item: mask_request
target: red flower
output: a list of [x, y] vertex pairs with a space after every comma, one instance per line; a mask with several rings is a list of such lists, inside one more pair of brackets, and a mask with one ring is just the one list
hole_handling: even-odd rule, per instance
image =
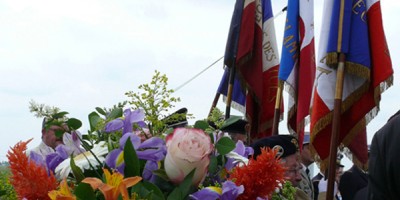
[[243, 185], [245, 189], [243, 194], [241, 194], [237, 199], [249, 200], [253, 200], [259, 197], [271, 197], [276, 188], [278, 188], [280, 183], [284, 183], [285, 179], [284, 178], [285, 168], [282, 164], [279, 158], [276, 158], [276, 154], [277, 152], [268, 148], [262, 148], [261, 153], [256, 160], [252, 158], [249, 161], [248, 165], [240, 167], [236, 167], [230, 174], [229, 179], [233, 181], [238, 186]]
[[23, 143], [22, 141], [18, 143], [8, 151], [7, 156], [12, 174], [10, 178], [10, 182], [13, 186], [17, 194], [20, 199], [24, 198], [29, 199], [50, 199], [48, 196], [48, 192], [57, 188], [57, 183], [56, 179], [52, 173], [49, 176], [45, 167], [37, 165], [34, 161], [30, 162], [28, 157], [26, 154], [27, 145], [32, 139], [29, 140]]

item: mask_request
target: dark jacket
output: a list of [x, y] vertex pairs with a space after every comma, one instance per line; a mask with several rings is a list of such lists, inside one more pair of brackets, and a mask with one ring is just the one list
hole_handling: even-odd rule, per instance
[[374, 136], [372, 141], [369, 159], [369, 178], [368, 189], [369, 195], [368, 199], [373, 200], [395, 200], [400, 199], [400, 115], [396, 115], [385, 124]]
[[368, 185], [368, 175], [360, 170], [357, 166], [353, 165], [348, 171], [344, 172], [340, 179], [339, 190], [341, 194], [343, 200], [353, 200], [354, 196], [355, 196], [356, 192], [365, 187]]

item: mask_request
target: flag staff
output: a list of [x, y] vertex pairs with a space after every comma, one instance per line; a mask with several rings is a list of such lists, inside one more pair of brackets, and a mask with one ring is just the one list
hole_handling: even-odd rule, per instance
[[343, 91], [344, 77], [345, 57], [345, 53], [339, 53], [339, 59], [337, 71], [336, 84], [335, 93], [334, 106], [332, 126], [330, 149], [329, 164], [328, 173], [327, 196], [327, 200], [333, 200], [334, 194], [334, 185], [336, 170], [336, 166], [338, 139], [339, 139], [338, 135], [340, 127], [341, 108]]
[[276, 135], [280, 134], [278, 132], [280, 116], [280, 110], [282, 95], [283, 88], [284, 86], [283, 81], [279, 80], [278, 84], [278, 88], [277, 90], [275, 106], [273, 122], [272, 129], [272, 135]]
[[[229, 78], [229, 82], [227, 94], [226, 104], [225, 119], [228, 119], [230, 116], [230, 112], [232, 99], [233, 87], [235, 77], [236, 67], [235, 62], [233, 62], [232, 67], [231, 66], [229, 73], [230, 71]], [[236, 54], [234, 57], [234, 60], [236, 60]]]

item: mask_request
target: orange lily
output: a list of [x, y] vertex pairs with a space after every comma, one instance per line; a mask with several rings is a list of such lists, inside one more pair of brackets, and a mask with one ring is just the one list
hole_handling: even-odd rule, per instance
[[76, 200], [76, 199], [75, 195], [73, 195], [68, 186], [66, 179], [64, 178], [62, 182], [61, 181], [59, 190], [53, 190], [48, 193], [48, 197], [49, 196], [51, 200]]
[[129, 196], [127, 190], [128, 187], [131, 187], [136, 184], [142, 180], [142, 178], [138, 176], [126, 178], [124, 179], [122, 174], [115, 172], [112, 174], [106, 169], [102, 168], [105, 176], [105, 183], [103, 183], [101, 179], [89, 177], [82, 180], [82, 182], [90, 184], [91, 186], [94, 190], [99, 189], [103, 194], [105, 198], [105, 200], [117, 200], [120, 194], [122, 195], [123, 200], [128, 200]]

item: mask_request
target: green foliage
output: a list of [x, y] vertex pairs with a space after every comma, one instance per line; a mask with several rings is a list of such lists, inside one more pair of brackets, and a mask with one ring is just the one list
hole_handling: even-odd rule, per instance
[[182, 183], [177, 186], [170, 194], [167, 199], [168, 200], [182, 200], [186, 199], [188, 195], [192, 192], [193, 192], [192, 180], [193, 177], [196, 169], [193, 169], [184, 179]]
[[210, 117], [209, 115], [207, 119], [207, 120], [212, 123], [216, 126], [216, 129], [220, 129], [224, 122], [224, 114], [221, 110], [216, 107], [211, 111]]
[[279, 200], [283, 199], [288, 200], [295, 200], [295, 198], [296, 188], [293, 187], [290, 181], [286, 181], [283, 186], [283, 187], [279, 193], [274, 193], [272, 197], [272, 200]]
[[140, 165], [139, 160], [137, 156], [136, 152], [130, 139], [131, 138], [128, 138], [125, 144], [124, 150], [123, 153], [125, 165], [125, 167], [124, 171], [125, 177], [130, 177], [139, 176], [141, 175], [140, 170]]
[[11, 173], [8, 167], [9, 166], [2, 166], [4, 165], [0, 166], [0, 199], [15, 200], [17, 199], [16, 193], [12, 185], [10, 184], [9, 179], [11, 175]]
[[223, 137], [219, 139], [216, 144], [216, 148], [218, 152], [220, 155], [224, 155], [228, 153], [233, 150], [236, 146], [235, 142], [233, 142], [233, 140], [228, 137]]
[[134, 109], [143, 109], [145, 113], [145, 119], [149, 124], [149, 129], [152, 135], [161, 135], [166, 127], [165, 124], [162, 120], [174, 105], [173, 104], [180, 101], [180, 98], [172, 97], [173, 89], [167, 89], [168, 79], [164, 73], [163, 76], [160, 72], [156, 71], [151, 80], [150, 84], [145, 84], [139, 85], [138, 89], [144, 92], [136, 92], [130, 91], [124, 94], [131, 99], [129, 103], [134, 106]]

